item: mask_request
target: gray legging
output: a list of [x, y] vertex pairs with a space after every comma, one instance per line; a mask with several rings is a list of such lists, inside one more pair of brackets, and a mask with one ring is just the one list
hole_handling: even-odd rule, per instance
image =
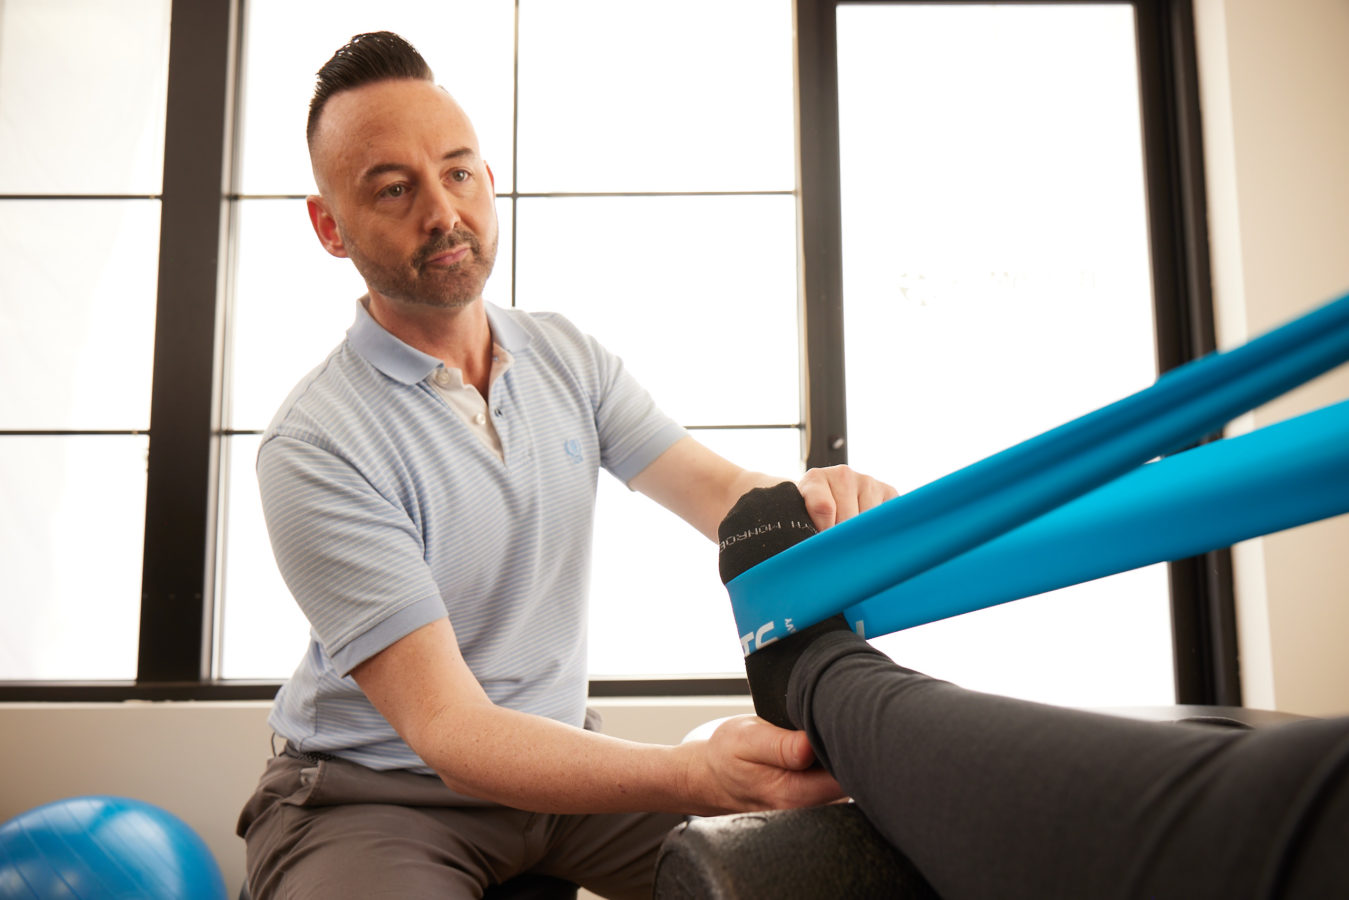
[[1139, 721], [1053, 707], [965, 690], [897, 666], [849, 631], [827, 632], [805, 646], [791, 671], [786, 694], [787, 716], [808, 734], [816, 753], [882, 834], [909, 857], [943, 898], [1162, 897], [1333, 897], [1349, 895], [1349, 719], [1303, 720], [1255, 731]]

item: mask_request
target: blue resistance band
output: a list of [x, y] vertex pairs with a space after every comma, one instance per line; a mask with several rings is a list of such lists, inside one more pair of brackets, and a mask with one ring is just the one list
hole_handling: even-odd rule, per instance
[[1208, 444], [1147, 465], [979, 547], [882, 592], [844, 612], [855, 632], [876, 636], [1152, 564], [1196, 555], [1269, 533], [1349, 512], [1349, 400], [1239, 437]]
[[[727, 585], [742, 643], [748, 653], [770, 641], [848, 609], [872, 637], [955, 613], [945, 612], [930, 617], [881, 614], [879, 606], [889, 607], [899, 586], [1137, 469], [1156, 457], [1171, 453], [1216, 431], [1233, 418], [1349, 360], [1349, 294], [1232, 350], [1207, 356], [1167, 373], [1146, 389], [905, 494], [792, 547], [741, 574]], [[1190, 553], [1155, 548], [1120, 555], [1174, 560]], [[1344, 441], [1329, 440], [1331, 453], [1338, 449], [1341, 467], [1349, 464]], [[1263, 525], [1264, 516], [1256, 509], [1256, 536], [1288, 525]], [[980, 604], [961, 603], [959, 613], [1015, 598], [1005, 597]], [[1050, 572], [1044, 580], [1062, 587], [1084, 579], [1064, 580]], [[1250, 444], [1249, 437], [1233, 442], [1239, 457]], [[1311, 443], [1319, 439], [1297, 429], [1297, 441]], [[1227, 488], [1244, 490], [1244, 483], [1227, 481]], [[1207, 511], [1198, 509], [1193, 519], [1206, 519]], [[1291, 432], [1275, 431], [1275, 442]], [[1136, 536], [1127, 533], [1120, 539], [1132, 543]], [[1145, 467], [1148, 478], [1162, 479]]]

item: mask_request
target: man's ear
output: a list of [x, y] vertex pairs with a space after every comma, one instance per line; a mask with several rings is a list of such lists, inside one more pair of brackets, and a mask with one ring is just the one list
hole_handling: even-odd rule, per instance
[[321, 244], [328, 253], [339, 258], [348, 258], [344, 243], [335, 219], [321, 196], [317, 195], [306, 196], [306, 205], [312, 226]]
[[495, 192], [495, 178], [490, 165], [484, 159], [484, 165], [486, 169], [491, 184], [494, 192]]

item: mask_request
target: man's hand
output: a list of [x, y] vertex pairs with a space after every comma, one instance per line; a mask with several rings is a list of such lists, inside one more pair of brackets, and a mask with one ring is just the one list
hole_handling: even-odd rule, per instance
[[804, 807], [829, 803], [841, 798], [843, 793], [836, 781], [822, 768], [814, 766], [815, 758], [804, 732], [781, 729], [755, 716], [740, 716], [727, 720], [705, 741], [692, 741], [677, 748], [686, 755], [685, 791], [694, 815], [713, 815], [732, 812]]
[[876, 479], [858, 472], [844, 465], [811, 469], [797, 483], [814, 525], [821, 531], [897, 496], [895, 488]]

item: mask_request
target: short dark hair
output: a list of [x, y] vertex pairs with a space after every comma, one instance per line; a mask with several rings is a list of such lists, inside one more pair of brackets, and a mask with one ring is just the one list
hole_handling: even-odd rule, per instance
[[380, 81], [398, 79], [434, 80], [432, 70], [417, 50], [399, 35], [386, 31], [356, 34], [318, 70], [316, 88], [310, 103], [307, 124], [307, 141], [312, 143], [322, 111], [328, 100], [337, 93]]

